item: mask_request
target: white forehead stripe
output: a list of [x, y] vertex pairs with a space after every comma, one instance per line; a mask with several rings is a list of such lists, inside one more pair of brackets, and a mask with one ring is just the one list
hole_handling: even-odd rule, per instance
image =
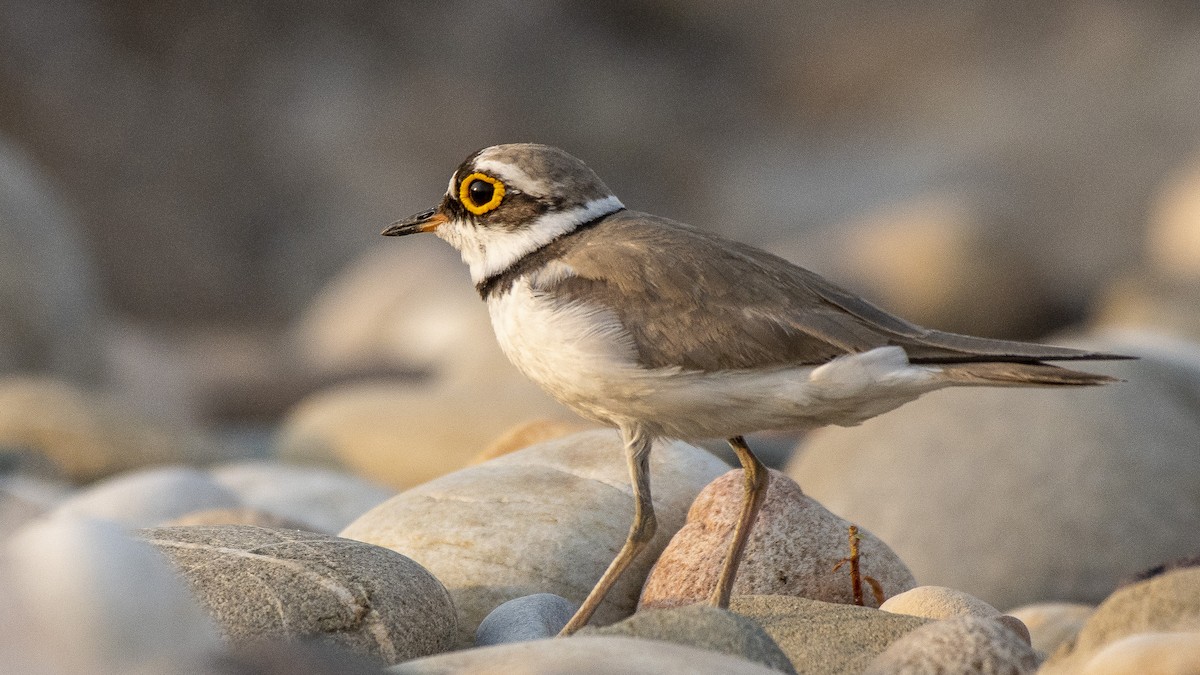
[[542, 180], [535, 179], [515, 165], [497, 160], [480, 158], [475, 161], [474, 165], [475, 169], [486, 174], [497, 177], [510, 186], [521, 191], [537, 196], [544, 196], [551, 193], [551, 186]]
[[622, 209], [624, 205], [614, 196], [610, 195], [564, 211], [546, 213], [525, 225], [514, 230], [501, 230], [478, 226], [468, 221], [456, 221], [439, 226], [435, 233], [460, 251], [463, 261], [469, 266], [473, 282], [478, 283], [508, 268], [525, 256], [548, 244], [559, 237], [574, 230], [580, 225]]

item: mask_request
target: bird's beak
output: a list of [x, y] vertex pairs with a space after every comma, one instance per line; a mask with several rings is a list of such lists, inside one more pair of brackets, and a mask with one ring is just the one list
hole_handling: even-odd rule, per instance
[[385, 236], [399, 236], [432, 231], [450, 219], [436, 207], [419, 213], [392, 224], [380, 233]]

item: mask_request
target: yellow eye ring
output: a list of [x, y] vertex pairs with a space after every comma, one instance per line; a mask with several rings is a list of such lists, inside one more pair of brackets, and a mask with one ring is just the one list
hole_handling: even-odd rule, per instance
[[[503, 182], [485, 174], [476, 172], [469, 175], [460, 182], [459, 200], [467, 210], [476, 215], [481, 215], [495, 209], [501, 202], [505, 193], [505, 188]], [[481, 182], [489, 185], [491, 189], [477, 190], [471, 189]], [[490, 191], [490, 197], [481, 204], [476, 201], [481, 195], [486, 196]]]

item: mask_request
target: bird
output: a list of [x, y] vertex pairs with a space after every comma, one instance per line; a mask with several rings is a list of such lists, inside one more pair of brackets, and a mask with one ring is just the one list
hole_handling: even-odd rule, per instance
[[745, 545], [766, 491], [768, 473], [743, 438], [751, 432], [854, 425], [898, 407], [930, 391], [953, 386], [1077, 386], [1110, 383], [1114, 378], [1054, 365], [1047, 362], [1128, 358], [1114, 354], [961, 335], [925, 328], [891, 314], [810, 271], [764, 251], [667, 218], [628, 209], [584, 162], [556, 147], [531, 142], [488, 146], [469, 155], [455, 170], [439, 205], [388, 226], [381, 234], [392, 237], [430, 231], [458, 250], [487, 309], [501, 350], [522, 373], [578, 415], [619, 430], [630, 472], [635, 516], [623, 546], [559, 635], [570, 635], [583, 626], [656, 531], [648, 465], [652, 445], [658, 439], [726, 439], [742, 467], [744, 488], [739, 514], [709, 604], [726, 609]]

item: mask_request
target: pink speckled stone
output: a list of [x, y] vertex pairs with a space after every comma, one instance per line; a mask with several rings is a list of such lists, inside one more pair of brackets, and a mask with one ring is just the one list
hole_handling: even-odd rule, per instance
[[[832, 513], [804, 494], [796, 483], [784, 474], [771, 470], [768, 490], [752, 531], [734, 585], [733, 595], [788, 595], [846, 604], [854, 603], [848, 564], [833, 572], [838, 562], [849, 554], [848, 527], [852, 524]], [[675, 535], [651, 571], [642, 592], [639, 609], [685, 605], [705, 600], [714, 586], [730, 540], [743, 494], [742, 470], [729, 471], [705, 487], [690, 507], [685, 525]], [[860, 561], [862, 573], [877, 579], [887, 598], [917, 586], [908, 568], [888, 546], [860, 526]], [[867, 606], [878, 606], [871, 589], [864, 583], [864, 601]]]

